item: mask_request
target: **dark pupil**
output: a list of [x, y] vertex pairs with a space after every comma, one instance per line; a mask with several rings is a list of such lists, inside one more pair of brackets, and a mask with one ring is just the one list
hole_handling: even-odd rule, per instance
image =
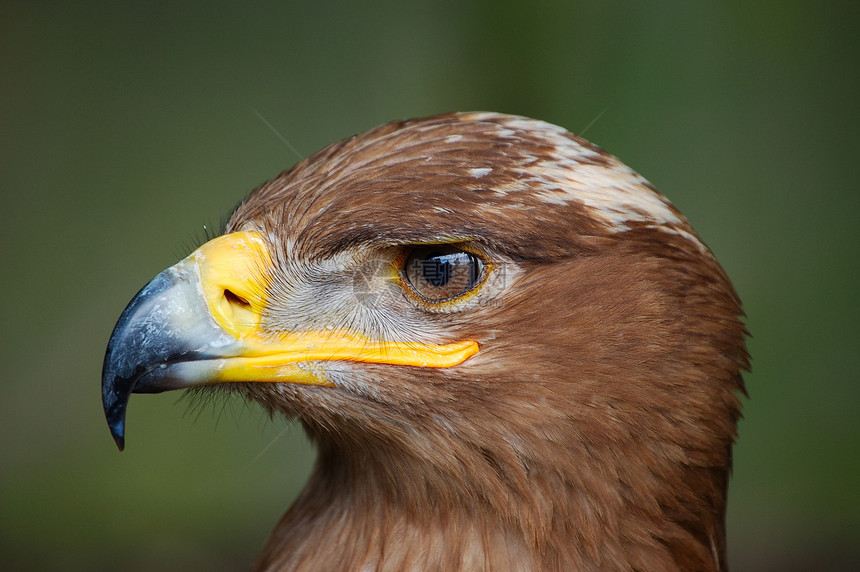
[[431, 253], [425, 259], [420, 261], [422, 274], [426, 281], [433, 286], [438, 287], [445, 286], [451, 278], [452, 268], [461, 260], [457, 260], [463, 255], [460, 253], [451, 254]]
[[453, 247], [443, 245], [436, 247], [416, 247], [407, 258], [404, 270], [405, 278], [417, 294], [432, 302], [439, 302], [453, 299], [472, 290], [478, 284], [482, 270], [481, 262], [476, 256]]

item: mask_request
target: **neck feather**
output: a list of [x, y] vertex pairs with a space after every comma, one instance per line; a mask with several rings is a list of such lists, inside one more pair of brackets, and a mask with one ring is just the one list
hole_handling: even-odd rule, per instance
[[[663, 570], [684, 569], [719, 570], [725, 567], [723, 519], [728, 466], [684, 466], [669, 457], [665, 444], [631, 440], [597, 450], [557, 434], [540, 440], [523, 439], [528, 433], [510, 430], [510, 422], [497, 432], [461, 430], [458, 435], [493, 435], [492, 443], [467, 439], [442, 440], [404, 449], [390, 442], [341, 442], [310, 427], [320, 450], [314, 473], [302, 494], [278, 524], [257, 564], [257, 570], [382, 569], [460, 569], [527, 570], [564, 569]], [[630, 458], [652, 459], [653, 465], [629, 463]]]

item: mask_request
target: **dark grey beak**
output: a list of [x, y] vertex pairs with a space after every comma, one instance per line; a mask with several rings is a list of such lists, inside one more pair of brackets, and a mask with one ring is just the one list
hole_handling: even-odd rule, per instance
[[196, 265], [183, 261], [159, 274], [134, 297], [122, 313], [110, 338], [104, 360], [102, 376], [102, 397], [105, 416], [112, 435], [119, 449], [123, 451], [127, 404], [132, 393], [155, 393], [205, 383], [211, 379], [211, 360], [230, 354], [235, 344], [235, 339], [222, 330], [211, 317], [201, 293]]

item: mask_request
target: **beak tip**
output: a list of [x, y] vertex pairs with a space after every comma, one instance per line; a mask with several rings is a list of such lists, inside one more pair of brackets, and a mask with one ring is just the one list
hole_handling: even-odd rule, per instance
[[120, 451], [124, 450], [125, 430], [125, 418], [127, 399], [127, 394], [124, 400], [117, 401], [110, 403], [105, 403], [105, 417], [112, 436], [116, 444]]
[[124, 419], [120, 419], [111, 423], [109, 420], [109, 428], [112, 436], [119, 450], [119, 451], [123, 451], [125, 446], [124, 425]]
[[119, 424], [109, 424], [110, 431], [113, 438], [120, 452], [124, 450], [125, 443], [124, 428], [124, 421], [120, 421]]

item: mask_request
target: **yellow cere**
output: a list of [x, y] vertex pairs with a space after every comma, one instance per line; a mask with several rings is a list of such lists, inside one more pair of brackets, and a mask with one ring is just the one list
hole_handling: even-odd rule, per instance
[[271, 258], [261, 235], [253, 231], [244, 231], [224, 235], [208, 242], [191, 254], [199, 268], [201, 284], [207, 305], [213, 318], [224, 330], [239, 338], [258, 328], [265, 303], [265, 297], [269, 280], [268, 270], [271, 264]]

